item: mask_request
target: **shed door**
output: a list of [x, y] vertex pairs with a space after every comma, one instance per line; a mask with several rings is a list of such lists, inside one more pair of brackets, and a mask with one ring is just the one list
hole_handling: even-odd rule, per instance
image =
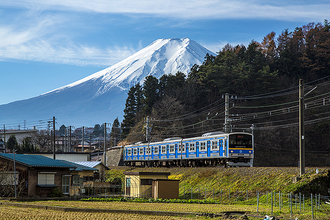
[[126, 195], [129, 196], [130, 196], [131, 181], [131, 178], [127, 178], [126, 181]]

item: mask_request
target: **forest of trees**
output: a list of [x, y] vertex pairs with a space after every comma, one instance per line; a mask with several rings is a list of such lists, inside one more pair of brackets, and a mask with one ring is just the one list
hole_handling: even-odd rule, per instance
[[[151, 141], [161, 140], [165, 138], [174, 136], [187, 137], [197, 136], [210, 131], [223, 131], [224, 117], [224, 100], [222, 96], [226, 93], [234, 95], [238, 99], [231, 99], [230, 114], [233, 119], [232, 130], [251, 132], [250, 128], [252, 124], [256, 124], [255, 135], [255, 165], [272, 166], [296, 166], [298, 162], [298, 112], [294, 106], [298, 106], [298, 85], [299, 79], [303, 79], [306, 84], [306, 89], [312, 89], [314, 85], [318, 85], [316, 90], [305, 99], [310, 103], [314, 103], [314, 108], [306, 108], [306, 119], [311, 121], [305, 129], [306, 135], [306, 165], [321, 166], [330, 165], [330, 160], [328, 154], [330, 147], [328, 140], [330, 133], [330, 125], [329, 120], [316, 120], [330, 115], [329, 106], [330, 99], [326, 95], [330, 93], [329, 89], [330, 67], [330, 24], [326, 19], [323, 24], [310, 23], [302, 27], [297, 27], [294, 31], [284, 30], [278, 37], [273, 31], [264, 37], [262, 42], [251, 41], [248, 46], [240, 45], [233, 46], [228, 44], [215, 56], [207, 55], [202, 65], [194, 65], [188, 75], [179, 72], [172, 75], [163, 75], [160, 79], [150, 76], [146, 78], [143, 85], [138, 84], [130, 88], [124, 111], [124, 119], [121, 125], [121, 139], [130, 142], [145, 141], [146, 117], [149, 116], [151, 124]], [[323, 105], [317, 104], [317, 97], [323, 99]]]

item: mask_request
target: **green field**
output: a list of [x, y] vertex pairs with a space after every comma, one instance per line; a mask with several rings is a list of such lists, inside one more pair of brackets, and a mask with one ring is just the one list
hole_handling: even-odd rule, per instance
[[[158, 216], [141, 214], [117, 213], [97, 213], [89, 212], [88, 209], [158, 211], [200, 213], [220, 213], [232, 211], [237, 211], [246, 212], [248, 219], [261, 219], [265, 214], [270, 215], [272, 214], [278, 218], [295, 219], [312, 219], [310, 195], [313, 192], [313, 210], [315, 219], [330, 219], [330, 205], [326, 204], [320, 199], [320, 203], [316, 208], [315, 205], [318, 199], [314, 198], [315, 195], [327, 195], [327, 190], [330, 186], [329, 169], [318, 169], [318, 173], [315, 172], [316, 168], [306, 168], [307, 173], [297, 182], [293, 183], [292, 179], [299, 174], [299, 168], [230, 168], [230, 169], [211, 167], [197, 168], [141, 168], [113, 167], [108, 174], [108, 181], [114, 181], [124, 183], [123, 171], [171, 172], [169, 178], [180, 180], [180, 200], [172, 201], [156, 201], [145, 199], [136, 200], [112, 201], [38, 201], [20, 202], [24, 204], [33, 204], [37, 205], [81, 208], [88, 212], [76, 211], [69, 212], [30, 208], [22, 208], [5, 205], [0, 206], [0, 219], [46, 219], [50, 218], [59, 219], [70, 219], [74, 218], [93, 219], [193, 219], [204, 219], [207, 217], [186, 216], [182, 217], [164, 216]], [[304, 201], [295, 200], [299, 194], [304, 196]], [[295, 202], [290, 202], [289, 198], [290, 192]], [[278, 200], [281, 192], [281, 204]], [[259, 192], [259, 197], [257, 200], [257, 192]], [[273, 207], [271, 200], [273, 195]], [[220, 216], [214, 219], [222, 219]], [[196, 204], [197, 201], [202, 204]], [[235, 219], [241, 219], [240, 216]]]

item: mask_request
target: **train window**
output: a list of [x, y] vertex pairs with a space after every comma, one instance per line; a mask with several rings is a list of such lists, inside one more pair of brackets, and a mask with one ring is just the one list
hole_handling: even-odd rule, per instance
[[185, 152], [185, 148], [184, 145], [179, 145], [179, 152], [183, 152], [184, 153]]
[[137, 148], [134, 148], [133, 150], [133, 154], [134, 156], [137, 155]]
[[150, 155], [151, 151], [150, 153], [150, 147], [147, 147], [146, 150], [146, 155]]
[[174, 145], [170, 145], [170, 148], [169, 153], [174, 153], [175, 151]]
[[191, 152], [195, 152], [196, 151], [195, 147], [195, 143], [190, 143], [189, 146], [189, 151]]
[[217, 143], [219, 142], [215, 141], [212, 141], [212, 150], [218, 150], [219, 149]]
[[144, 154], [144, 149], [145, 148], [141, 147], [139, 149], [139, 154], [142, 155]]
[[127, 149], [127, 155], [130, 156], [131, 156], [131, 149]]
[[166, 152], [166, 146], [161, 146], [161, 150], [162, 154], [165, 154]]
[[159, 149], [157, 145], [155, 148], [154, 146], [154, 154], [158, 154], [159, 153]]
[[206, 151], [206, 142], [200, 142], [200, 151]]
[[241, 134], [232, 134], [234, 135], [230, 135], [229, 138], [230, 148], [252, 148], [252, 137], [251, 135]]

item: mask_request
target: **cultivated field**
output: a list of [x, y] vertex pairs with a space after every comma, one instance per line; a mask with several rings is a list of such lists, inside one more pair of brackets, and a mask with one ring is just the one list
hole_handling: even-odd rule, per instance
[[[246, 212], [249, 220], [256, 219], [261, 219], [265, 214], [270, 215], [271, 211], [271, 207], [262, 205], [259, 206], [258, 214], [256, 211], [256, 206], [252, 205], [245, 205], [237, 204], [233, 205], [215, 204], [203, 204], [159, 203], [146, 203], [124, 202], [102, 202], [80, 201], [36, 201], [32, 202], [23, 202], [23, 204], [30, 204], [50, 206], [70, 207], [83, 208], [85, 212], [68, 212], [31, 208], [20, 208], [8, 206], [0, 206], [0, 219], [46, 219], [50, 218], [57, 219], [72, 219], [76, 218], [83, 219], [203, 219], [206, 217], [196, 217], [195, 215], [182, 217], [164, 216], [158, 216], [138, 214], [118, 213], [89, 213], [87, 209], [124, 210], [133, 210], [156, 211], [184, 212], [197, 213], [218, 213], [234, 211]], [[283, 207], [281, 211], [274, 207], [274, 214], [282, 219], [295, 219], [293, 218], [304, 219], [311, 219], [311, 214], [310, 210], [302, 211], [301, 213], [296, 210], [291, 218], [289, 208]], [[314, 213], [315, 219], [330, 219], [330, 205], [323, 204], [319, 210]], [[238, 216], [231, 219], [242, 219], [242, 216]], [[216, 219], [224, 219], [220, 217], [215, 218]]]
[[177, 217], [165, 216], [155, 216], [145, 215], [133, 214], [99, 213], [77, 212], [65, 212], [59, 211], [47, 210], [32, 208], [20, 208], [8, 206], [0, 206], [0, 219], [4, 220], [23, 219], [61, 219], [86, 220], [109, 219], [113, 220], [118, 219], [118, 220], [137, 219], [135, 220], [142, 219], [155, 219], [159, 220], [178, 219], [192, 219], [190, 218]]

